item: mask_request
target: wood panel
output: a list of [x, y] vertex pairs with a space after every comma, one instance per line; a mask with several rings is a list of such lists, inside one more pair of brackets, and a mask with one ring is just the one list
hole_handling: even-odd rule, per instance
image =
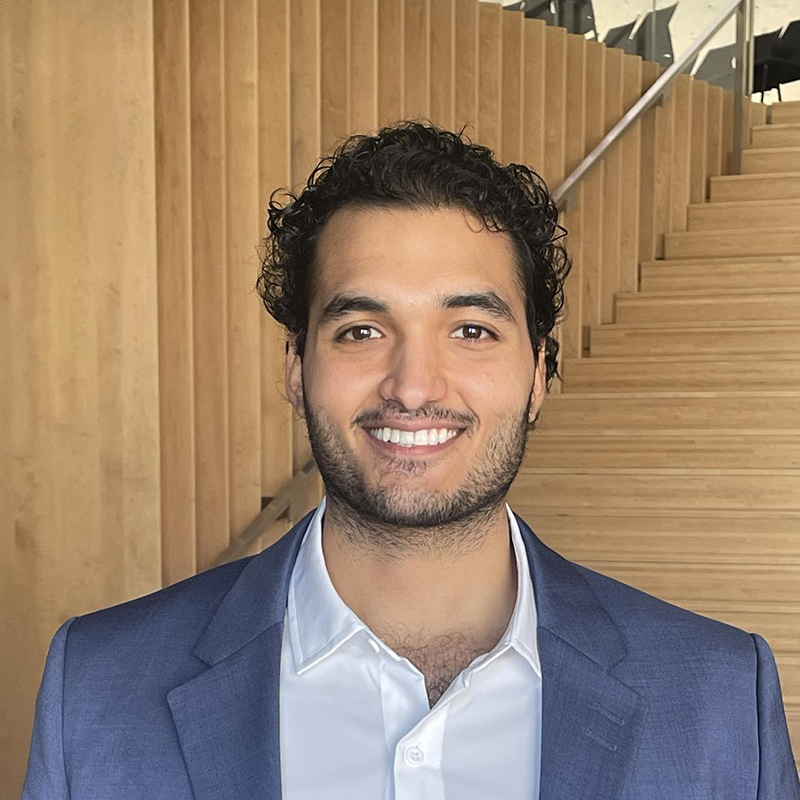
[[[641, 148], [641, 120], [638, 120], [623, 137], [620, 146], [620, 249], [617, 287], [619, 291], [637, 291], [639, 284], [639, 241], [641, 204], [640, 191]], [[643, 61], [640, 56], [626, 55], [623, 60], [623, 111], [627, 112], [633, 107], [641, 95]]]
[[[583, 279], [583, 250], [582, 227], [584, 214], [589, 212], [585, 205], [584, 186], [580, 185], [571, 199], [566, 210], [561, 216], [560, 223], [568, 232], [563, 243], [572, 261], [572, 268], [564, 287], [565, 307], [564, 319], [558, 327], [558, 337], [561, 347], [561, 358], [580, 357], [583, 352]], [[567, 38], [566, 100], [565, 123], [565, 172], [567, 176], [577, 168], [587, 152], [586, 117], [587, 77], [587, 41], [581, 36], [569, 34]], [[561, 382], [557, 386], [561, 392]]]
[[[656, 213], [657, 201], [656, 179], [658, 158], [658, 138], [660, 129], [657, 121], [658, 107], [653, 105], [641, 118], [640, 141], [640, 183], [639, 192], [640, 202], [639, 221], [639, 250], [638, 257], [640, 263], [655, 259], [657, 252]], [[650, 88], [658, 77], [658, 65], [654, 62], [644, 61], [642, 65], [642, 81], [640, 89], [640, 96]]]
[[689, 199], [691, 203], [697, 203], [704, 202], [707, 194], [707, 178], [706, 151], [708, 138], [708, 91], [709, 85], [703, 81], [695, 80], [691, 85], [691, 100], [690, 167], [690, 176]]
[[430, 100], [430, 45], [429, 0], [403, 0], [403, 116], [409, 119], [427, 118], [429, 114]]
[[[291, 141], [289, 74], [289, 40], [290, 0], [261, 0], [258, 11], [258, 94], [258, 155], [260, 230], [259, 238], [266, 234], [267, 205], [274, 191], [280, 203], [286, 198], [282, 190], [291, 185], [290, 163]], [[261, 493], [263, 497], [274, 497], [293, 475], [292, 419], [293, 409], [286, 399], [284, 386], [285, 350], [285, 332], [265, 310], [260, 313], [261, 371]]]
[[319, 4], [320, 118], [321, 149], [319, 155], [332, 152], [338, 144], [339, 137], [346, 135], [350, 128], [349, 100], [351, 95], [349, 88], [348, 52], [350, 45], [348, 12], [349, 0], [328, 0]]
[[1, 231], [0, 310], [4, 374], [0, 395], [3, 522], [0, 530], [2, 631], [7, 643], [0, 661], [0, 794], [3, 800], [20, 797], [30, 741], [36, 695], [49, 642], [65, 618], [153, 591], [161, 586], [161, 471], [159, 438], [157, 234], [153, 11], [151, 5], [125, 1], [112, 4], [4, 3], [0, 8], [4, 124], [0, 128]]
[[543, 20], [526, 18], [524, 22], [523, 77], [523, 129], [522, 134], [523, 162], [541, 175], [544, 169], [545, 126], [541, 124], [545, 111], [546, 54], [545, 39], [547, 26]]
[[[348, 131], [365, 132], [372, 131], [377, 124], [377, 37], [378, 7], [374, 0], [350, 0], [349, 70], [348, 77]], [[440, 78], [444, 84], [446, 77], [443, 73]], [[434, 2], [434, 7], [442, 4]]]
[[159, 0], [153, 4], [156, 177], [156, 206], [158, 278], [158, 323], [160, 428], [172, 432], [161, 440], [161, 509], [162, 529], [161, 544], [162, 582], [167, 585], [196, 574], [195, 485], [195, 444], [192, 273], [191, 165], [189, 89], [190, 82], [188, 2], [166, 2]]
[[224, 16], [225, 180], [227, 291], [228, 403], [230, 507], [229, 532], [231, 538], [244, 529], [261, 511], [261, 455], [259, 450], [261, 422], [260, 305], [252, 287], [258, 264], [253, 245], [258, 240], [261, 218], [259, 203], [258, 158], [257, 67], [257, 0], [242, 0], [236, 3], [226, 3]]
[[223, 43], [223, 9], [221, 0], [201, 0], [190, 7], [190, 71], [192, 218], [192, 276], [193, 318], [196, 481], [195, 479], [197, 569], [207, 569], [229, 542], [230, 508], [229, 416], [227, 326], [226, 202]]
[[502, 62], [501, 113], [502, 145], [499, 156], [504, 163], [520, 163], [523, 158], [523, 147], [522, 143], [523, 131], [522, 123], [523, 101], [523, 76], [524, 62], [523, 55], [525, 26], [525, 16], [520, 12], [507, 11], [502, 14]]
[[[600, 323], [610, 323], [614, 321], [614, 297], [619, 285], [620, 242], [621, 236], [621, 199], [622, 183], [621, 142], [610, 147], [604, 160], [602, 199], [602, 223], [604, 232], [601, 255], [600, 298]], [[604, 92], [605, 96], [604, 135], [610, 131], [623, 114], [623, 92], [624, 88], [623, 51], [617, 48], [608, 48], [605, 55], [606, 65]]]
[[456, 5], [454, 0], [430, 0], [430, 118], [433, 123], [451, 130], [454, 124], [455, 50]]
[[480, 2], [478, 6], [478, 91], [476, 133], [481, 142], [499, 155], [502, 147], [502, 91], [503, 79], [502, 56], [502, 19], [503, 9], [500, 4]]
[[[716, 86], [708, 86], [707, 93], [707, 128], [706, 151], [706, 166], [709, 179], [722, 174], [723, 166], [723, 88]], [[710, 180], [706, 188], [706, 197], [710, 191]]]
[[545, 32], [545, 99], [543, 123], [545, 128], [545, 133], [542, 175], [551, 191], [555, 190], [565, 179], [565, 156], [567, 48], [566, 41], [566, 29], [548, 26]]
[[474, 139], [476, 131], [477, 117], [478, 71], [478, 9], [479, 3], [474, 0], [455, 0], [455, 15], [454, 40], [455, 44], [454, 61], [454, 130], [459, 131], [466, 125], [471, 127], [464, 133]]
[[671, 102], [674, 106], [672, 141], [672, 156], [670, 198], [668, 223], [670, 232], [686, 231], [687, 207], [690, 201], [691, 149], [692, 117], [692, 95], [693, 77], [683, 74], [675, 79]]
[[[585, 210], [581, 221], [582, 247], [582, 261], [581, 278], [583, 286], [582, 308], [584, 336], [584, 350], [588, 343], [588, 331], [592, 325], [601, 323], [601, 258], [604, 238], [609, 235], [604, 229], [601, 211], [603, 199], [605, 161], [600, 161], [585, 178], [582, 199]], [[605, 107], [606, 55], [608, 50], [602, 43], [588, 41], [586, 47], [586, 111], [585, 115], [586, 133], [586, 148], [589, 153], [599, 144], [604, 135]]]

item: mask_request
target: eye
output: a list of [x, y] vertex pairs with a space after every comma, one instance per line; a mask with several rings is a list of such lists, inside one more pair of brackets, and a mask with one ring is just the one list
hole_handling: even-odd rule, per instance
[[[497, 340], [498, 338], [492, 331], [483, 326], [471, 323], [467, 323], [459, 326], [458, 330], [473, 329], [486, 332], [492, 339]], [[471, 337], [456, 337], [459, 338], [463, 338], [465, 341], [478, 343], [486, 340], [486, 337], [481, 338]]]
[[360, 338], [355, 338], [345, 339], [345, 336], [352, 331], [356, 331], [377, 330], [373, 327], [368, 325], [357, 325], [346, 330], [339, 334], [336, 338], [337, 341], [343, 341], [358, 342], [367, 341], [374, 337]]

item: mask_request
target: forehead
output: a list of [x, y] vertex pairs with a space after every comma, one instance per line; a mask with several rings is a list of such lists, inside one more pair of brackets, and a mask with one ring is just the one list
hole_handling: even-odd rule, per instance
[[316, 251], [314, 307], [325, 302], [325, 298], [344, 289], [371, 290], [385, 296], [401, 293], [407, 301], [423, 303], [438, 292], [445, 293], [454, 289], [493, 289], [512, 304], [521, 302], [512, 242], [508, 234], [488, 230], [478, 216], [460, 209], [371, 208], [343, 208], [333, 214], [321, 232]]

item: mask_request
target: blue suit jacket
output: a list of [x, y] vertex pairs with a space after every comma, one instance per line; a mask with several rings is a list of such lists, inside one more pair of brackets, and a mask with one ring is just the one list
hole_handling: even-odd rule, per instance
[[[312, 511], [279, 541], [258, 555], [218, 567], [136, 600], [65, 621], [51, 643], [38, 700], [23, 800], [125, 800], [162, 798], [172, 800], [277, 800], [281, 797], [279, 707], [280, 654], [289, 577]], [[549, 547], [517, 516], [529, 559], [538, 613], [538, 640], [543, 678], [541, 800], [800, 800], [800, 786], [792, 754], [775, 660], [764, 638], [693, 613], [563, 558]]]

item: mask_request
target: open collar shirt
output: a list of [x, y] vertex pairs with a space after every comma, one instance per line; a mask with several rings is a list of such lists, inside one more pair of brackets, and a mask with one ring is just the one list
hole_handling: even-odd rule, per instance
[[424, 676], [408, 659], [399, 655], [376, 636], [339, 596], [328, 574], [322, 547], [322, 521], [327, 501], [324, 496], [306, 531], [290, 579], [281, 656], [280, 687], [280, 717], [282, 797], [286, 800], [480, 800], [538, 800], [540, 775], [542, 676], [537, 646], [537, 613], [526, 550], [514, 514], [506, 503], [510, 536], [517, 565], [517, 595], [514, 612], [504, 635], [490, 652], [478, 656], [458, 675], [432, 709], [429, 705]]

